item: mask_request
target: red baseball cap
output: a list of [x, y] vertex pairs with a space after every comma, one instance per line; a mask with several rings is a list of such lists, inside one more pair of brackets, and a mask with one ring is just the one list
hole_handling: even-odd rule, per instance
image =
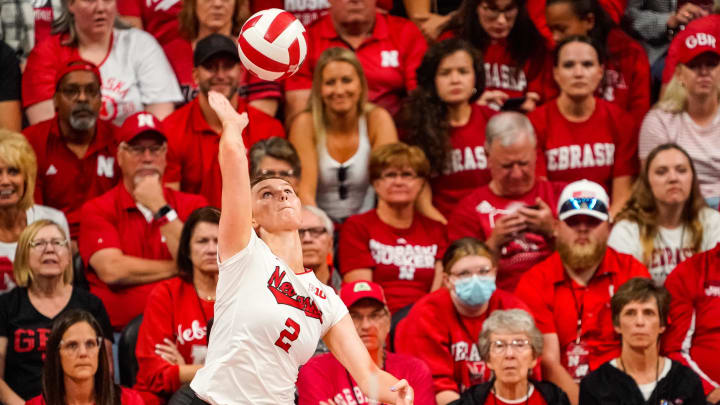
[[64, 76], [74, 71], [87, 71], [93, 73], [97, 78], [100, 85], [102, 85], [101, 75], [97, 66], [92, 63], [82, 59], [74, 59], [69, 61], [60, 68], [57, 72], [55, 78], [55, 86], [57, 87]]
[[138, 136], [145, 133], [154, 133], [166, 141], [167, 139], [164, 133], [161, 122], [152, 114], [145, 111], [141, 111], [126, 118], [120, 130], [119, 141], [128, 143]]
[[679, 63], [687, 64], [696, 57], [704, 53], [710, 52], [720, 56], [720, 48], [716, 37], [710, 33], [702, 32], [696, 32], [694, 33], [689, 33], [677, 39], [681, 40], [681, 45], [679, 49], [678, 58]]
[[378, 301], [384, 305], [387, 305], [383, 290], [381, 286], [375, 283], [368, 281], [361, 280], [343, 284], [340, 293], [340, 298], [348, 308], [361, 299], [368, 298]]

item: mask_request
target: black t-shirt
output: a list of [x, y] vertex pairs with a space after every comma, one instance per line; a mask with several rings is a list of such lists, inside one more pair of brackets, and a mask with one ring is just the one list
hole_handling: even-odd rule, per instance
[[[55, 318], [51, 319], [39, 313], [31, 303], [28, 295], [27, 288], [18, 287], [0, 296], [0, 336], [7, 337], [8, 341], [6, 353], [4, 376], [5, 382], [21, 397], [26, 400], [41, 394], [41, 380], [45, 351], [45, 345]], [[60, 314], [70, 309], [83, 309], [89, 312], [97, 319], [103, 330], [104, 337], [112, 341], [113, 337], [112, 328], [106, 311], [100, 299], [88, 292], [77, 288], [73, 288], [70, 300]]]
[[21, 72], [19, 66], [19, 62], [13, 50], [6, 44], [2, 41], [0, 41], [0, 102], [7, 101], [20, 100], [21, 90]]

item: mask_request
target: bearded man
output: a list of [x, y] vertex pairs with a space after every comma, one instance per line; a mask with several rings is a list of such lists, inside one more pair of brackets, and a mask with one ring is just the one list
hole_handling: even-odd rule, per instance
[[619, 356], [621, 347], [620, 340], [613, 328], [610, 300], [620, 286], [633, 277], [650, 277], [646, 268], [632, 256], [619, 253], [606, 246], [610, 230], [608, 210], [610, 205], [607, 192], [598, 184], [585, 179], [568, 184], [562, 191], [557, 207], [557, 219], [554, 225], [554, 234], [557, 251], [523, 275], [515, 292], [530, 308], [544, 337], [544, 347], [541, 359], [543, 378], [553, 382], [561, 387], [568, 395], [573, 404], [578, 404], [578, 382], [588, 373], [604, 363]]

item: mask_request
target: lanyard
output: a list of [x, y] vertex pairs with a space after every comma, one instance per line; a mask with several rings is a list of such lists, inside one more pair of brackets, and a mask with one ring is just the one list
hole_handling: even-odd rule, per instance
[[198, 292], [197, 293], [197, 288], [195, 288], [197, 301], [202, 315], [205, 323], [206, 331], [205, 337], [206, 341], [205, 343], [207, 346], [208, 342], [208, 330], [207, 332], [208, 319], [206, 315], [206, 313], [204, 309], [203, 304]]
[[578, 344], [580, 343], [582, 331], [582, 318], [584, 310], [584, 293], [583, 296], [583, 302], [581, 303], [578, 302], [574, 289], [574, 287], [571, 279], [566, 274], [566, 281], [570, 290], [573, 300], [577, 315], [577, 331], [575, 343]]

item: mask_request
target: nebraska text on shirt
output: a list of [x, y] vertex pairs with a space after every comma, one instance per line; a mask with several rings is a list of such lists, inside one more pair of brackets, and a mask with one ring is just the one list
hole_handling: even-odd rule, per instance
[[482, 170], [487, 168], [487, 158], [483, 146], [479, 146], [471, 147], [467, 146], [461, 149], [453, 148], [451, 151], [449, 159], [443, 170], [443, 174], [447, 175], [463, 171], [476, 170]]
[[461, 341], [451, 344], [451, 351], [454, 361], [482, 361], [476, 343], [469, 344], [467, 342]]
[[375, 261], [380, 264], [400, 266], [410, 266], [416, 268], [433, 268], [438, 247], [438, 245], [434, 244], [426, 246], [414, 245], [394, 246], [390, 245], [386, 245], [370, 238], [369, 244], [372, 256]]
[[547, 166], [547, 170], [551, 171], [614, 165], [614, 153], [615, 145], [611, 143], [593, 143], [595, 144], [573, 145], [563, 146], [546, 150]]
[[206, 334], [206, 327], [201, 327], [198, 320], [193, 320], [188, 328], [184, 330], [182, 324], [177, 324], [177, 340], [181, 345], [194, 340], [201, 340], [205, 338]]
[[614, 89], [627, 89], [627, 85], [623, 76], [620, 72], [610, 69], [605, 70], [603, 81], [599, 87], [597, 92], [601, 97], [607, 101], [612, 102], [615, 100]]
[[527, 86], [527, 81], [523, 70], [519, 68], [496, 63], [484, 63], [485, 73], [485, 86], [488, 88], [499, 88], [517, 91], [524, 91]]

